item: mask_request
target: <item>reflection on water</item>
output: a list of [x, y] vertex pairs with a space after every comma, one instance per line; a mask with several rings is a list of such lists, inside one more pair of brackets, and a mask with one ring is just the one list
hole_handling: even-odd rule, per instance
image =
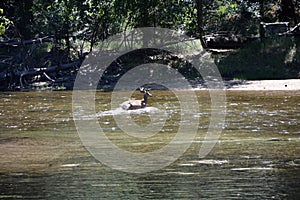
[[[143, 174], [133, 174], [116, 171], [98, 162], [85, 150], [80, 141], [72, 117], [71, 92], [1, 93], [0, 106], [0, 199], [152, 199], [300, 199], [300, 193], [300, 138], [300, 91], [254, 92], [237, 91], [227, 92], [227, 108], [226, 125], [219, 142], [208, 156], [203, 159], [198, 159], [198, 153], [207, 130], [210, 114], [210, 99], [207, 91], [197, 91], [200, 113], [189, 113], [200, 118], [198, 133], [192, 145], [176, 162], [161, 170]], [[162, 120], [156, 119], [155, 123], [165, 123], [163, 129], [156, 135], [149, 138], [136, 138], [124, 134], [115, 122], [112, 114], [121, 114], [125, 111], [111, 109], [110, 101], [111, 93], [96, 93], [96, 111], [99, 123], [109, 138], [121, 148], [134, 152], [148, 152], [162, 147], [170, 142], [176, 133], [180, 120], [180, 105], [174, 94], [168, 91], [153, 91], [153, 96], [149, 102], [150, 107], [142, 111], [134, 111], [128, 114], [137, 124], [146, 125], [152, 122], [148, 114], [161, 114]]]

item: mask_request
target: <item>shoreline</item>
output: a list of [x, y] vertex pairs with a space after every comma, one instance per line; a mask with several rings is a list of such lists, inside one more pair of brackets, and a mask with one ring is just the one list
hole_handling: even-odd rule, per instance
[[[300, 91], [300, 79], [281, 79], [277, 80], [232, 80], [224, 81], [220, 85], [219, 89], [223, 90], [224, 89], [228, 91]], [[33, 91], [31, 92], [52, 91], [75, 91], [72, 89], [66, 89], [58, 90], [51, 88], [43, 88], [39, 89], [31, 89], [33, 90], [28, 89], [13, 91], [0, 91], [0, 92], [28, 92]], [[192, 90], [208, 90], [208, 88], [205, 84], [205, 82], [196, 82], [191, 83]], [[113, 92], [113, 86], [108, 86], [101, 88], [97, 88], [96, 91], [109, 92]], [[165, 86], [157, 85], [151, 85], [150, 83], [149, 87], [152, 90], [166, 90]], [[191, 89], [177, 87], [179, 88], [174, 90], [189, 90]]]
[[[216, 90], [237, 91], [300, 91], [300, 79], [281, 79], [277, 80], [273, 79], [274, 80], [232, 80], [224, 81], [224, 79], [221, 83], [217, 83], [216, 88], [212, 88], [212, 90]], [[193, 91], [202, 90], [209, 90], [209, 89], [205, 82], [201, 81], [196, 81], [194, 82], [190, 82], [190, 84], [191, 88], [181, 87], [180, 86], [172, 89], [182, 91], [195, 90]], [[154, 84], [154, 85], [150, 84], [145, 87], [152, 89], [151, 90], [167, 90], [169, 89], [163, 86]], [[108, 92], [113, 92], [113, 90], [105, 90]], [[101, 89], [98, 91], [106, 91], [102, 89]]]

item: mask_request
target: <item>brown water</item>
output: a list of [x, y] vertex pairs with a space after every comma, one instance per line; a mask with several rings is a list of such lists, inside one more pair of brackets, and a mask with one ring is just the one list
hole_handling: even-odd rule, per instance
[[[89, 154], [80, 141], [72, 117], [72, 92], [50, 92], [0, 93], [0, 199], [300, 199], [300, 91], [254, 91], [237, 91], [227, 92], [227, 109], [226, 124], [219, 141], [211, 153], [201, 160], [197, 155], [208, 127], [210, 112], [210, 99], [206, 91], [197, 91], [201, 118], [197, 134], [191, 147], [174, 163], [160, 170], [142, 174], [135, 174], [116, 171], [102, 164]], [[108, 137], [120, 147], [133, 152], [148, 152], [166, 145], [175, 135], [178, 128], [178, 116], [179, 104], [173, 93], [166, 91], [153, 91], [153, 96], [149, 101], [149, 106], [161, 109], [168, 107], [168, 111], [173, 113], [162, 131], [156, 136], [143, 140], [127, 136], [118, 128], [112, 116], [99, 116], [99, 121]], [[111, 93], [103, 93], [99, 92], [96, 96], [96, 108], [98, 112], [109, 111]], [[138, 124], [149, 124], [149, 117], [144, 113], [131, 115]]]

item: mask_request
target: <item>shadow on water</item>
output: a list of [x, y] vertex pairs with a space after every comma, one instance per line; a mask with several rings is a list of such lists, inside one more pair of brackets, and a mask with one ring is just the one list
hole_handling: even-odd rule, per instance
[[[210, 99], [208, 93], [204, 91], [197, 91], [198, 100], [201, 113], [192, 113], [200, 116], [198, 133], [189, 149], [175, 162], [165, 168], [145, 174], [135, 174], [116, 171], [100, 163], [87, 152], [79, 140], [72, 118], [71, 92], [19, 93], [1, 93], [0, 108], [1, 117], [0, 128], [0, 199], [300, 199], [300, 155], [299, 142], [300, 126], [299, 91], [287, 92], [258, 92], [232, 91], [227, 93], [227, 116], [225, 128], [218, 143], [210, 154], [205, 159], [199, 159], [198, 153], [207, 130], [210, 114]], [[147, 150], [159, 148], [169, 142], [177, 128], [180, 111], [178, 101], [169, 91], [153, 91], [154, 95], [152, 101], [147, 109], [140, 111], [133, 111], [129, 114], [138, 124], [149, 123], [148, 115], [160, 112], [166, 115], [166, 125], [158, 136], [136, 141], [122, 133], [115, 123], [111, 114], [121, 114], [125, 111], [111, 109], [109, 101], [110, 93], [96, 93], [97, 115], [99, 122], [112, 141], [117, 141], [118, 145], [129, 151], [145, 151], [143, 145], [148, 144]]]

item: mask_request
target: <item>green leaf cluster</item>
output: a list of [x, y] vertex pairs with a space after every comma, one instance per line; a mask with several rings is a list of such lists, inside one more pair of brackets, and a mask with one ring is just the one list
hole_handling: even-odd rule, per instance
[[6, 30], [7, 25], [11, 23], [11, 22], [4, 14], [3, 8], [2, 10], [0, 7], [0, 36], [4, 34]]

